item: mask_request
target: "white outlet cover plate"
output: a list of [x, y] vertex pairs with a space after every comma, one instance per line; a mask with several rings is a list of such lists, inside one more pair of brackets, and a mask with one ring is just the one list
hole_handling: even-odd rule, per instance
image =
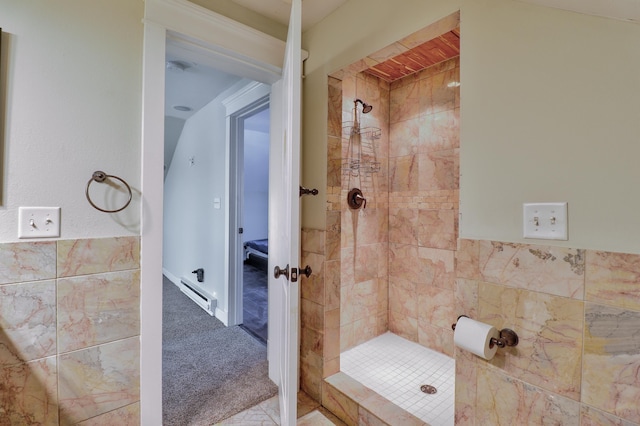
[[559, 203], [523, 203], [523, 234], [524, 238], [546, 239], [559, 240], [568, 240], [568, 225], [567, 202], [561, 202]]
[[19, 211], [18, 238], [22, 239], [31, 238], [52, 238], [60, 236], [60, 207], [19, 207]]

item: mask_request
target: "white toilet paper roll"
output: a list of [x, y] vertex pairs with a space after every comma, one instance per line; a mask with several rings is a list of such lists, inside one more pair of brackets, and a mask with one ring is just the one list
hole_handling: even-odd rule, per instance
[[499, 331], [493, 326], [463, 316], [458, 319], [454, 334], [454, 341], [455, 345], [485, 359], [489, 360], [493, 358], [497, 352], [498, 346], [494, 345], [490, 349], [490, 342], [491, 338], [499, 338]]

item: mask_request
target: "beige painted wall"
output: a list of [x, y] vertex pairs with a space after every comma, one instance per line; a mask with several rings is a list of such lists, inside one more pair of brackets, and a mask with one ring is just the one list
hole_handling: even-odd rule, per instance
[[219, 14], [227, 17], [277, 38], [281, 40], [286, 40], [287, 36], [287, 26], [274, 21], [230, 0], [188, 0], [193, 3], [206, 8]]
[[637, 164], [640, 154], [640, 25], [503, 0], [464, 0], [461, 15], [462, 29], [461, 82], [461, 210], [460, 237], [547, 244], [540, 240], [523, 240], [522, 235], [522, 203], [567, 201], [569, 206], [569, 241], [549, 243], [554, 245], [640, 253], [640, 229], [638, 225], [640, 169]]
[[[18, 234], [18, 206], [61, 206], [61, 239], [129, 235], [138, 235], [140, 231], [140, 138], [143, 14], [144, 2], [125, 0], [89, 2], [77, 0], [63, 0], [56, 2], [29, 2], [0, 0], [0, 26], [3, 30], [2, 50], [4, 85], [0, 99], [4, 125], [0, 134], [2, 150], [2, 186], [0, 204], [0, 242], [16, 241]], [[135, 194], [133, 203], [121, 213], [108, 215], [92, 208], [84, 197], [85, 186], [96, 169], [120, 176], [128, 182]], [[106, 195], [113, 200], [105, 200], [104, 186], [96, 185], [92, 189], [97, 204], [110, 208], [118, 208], [124, 201], [111, 192]]]

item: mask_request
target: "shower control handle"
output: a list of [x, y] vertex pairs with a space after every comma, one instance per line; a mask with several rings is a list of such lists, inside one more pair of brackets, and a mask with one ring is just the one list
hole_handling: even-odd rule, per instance
[[277, 279], [283, 276], [288, 280], [289, 278], [289, 266], [287, 263], [287, 266], [283, 269], [282, 270], [279, 266], [275, 266], [274, 271], [274, 277]]

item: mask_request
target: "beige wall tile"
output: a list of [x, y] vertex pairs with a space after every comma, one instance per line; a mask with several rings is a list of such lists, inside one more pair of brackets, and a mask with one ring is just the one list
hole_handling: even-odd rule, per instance
[[[360, 407], [360, 418], [371, 422], [364, 424], [379, 425], [384, 425], [388, 424], [392, 425], [415, 426], [428, 426], [426, 423], [377, 394], [374, 394], [363, 400]], [[383, 420], [379, 423], [375, 420]]]
[[385, 157], [393, 158], [417, 154], [420, 141], [420, 127], [421, 121], [418, 117], [410, 119], [391, 123], [389, 127], [389, 152]]
[[627, 420], [640, 423], [640, 383], [637, 373], [640, 369], [640, 312], [591, 303], [587, 303], [585, 313], [585, 338], [583, 368], [583, 385], [582, 402]]
[[57, 277], [65, 277], [136, 269], [140, 267], [140, 246], [139, 237], [116, 237], [110, 238], [71, 240], [61, 240], [57, 242]]
[[450, 250], [456, 250], [458, 229], [457, 228], [457, 219], [458, 211], [451, 209], [447, 210], [441, 209], [420, 209], [418, 212], [418, 223], [417, 230], [418, 244], [423, 247], [438, 248]]
[[420, 116], [419, 127], [419, 135], [420, 141], [418, 147], [418, 152], [423, 153], [449, 150], [460, 147], [460, 113], [459, 108], [456, 108], [432, 114]]
[[140, 279], [139, 270], [135, 270], [59, 279], [57, 287], [58, 309], [58, 351], [62, 353], [137, 335], [140, 333]]
[[302, 229], [301, 236], [301, 247], [303, 251], [323, 255], [325, 254], [325, 230], [307, 229]]
[[350, 399], [343, 393], [327, 382], [331, 378], [329, 378], [322, 384], [322, 405], [328, 409], [349, 426], [354, 426], [358, 424], [358, 407], [357, 403]]
[[389, 330], [394, 333], [411, 341], [418, 342], [418, 325], [416, 317], [410, 317], [405, 314], [391, 311], [389, 313]]
[[419, 222], [418, 211], [417, 209], [391, 206], [389, 210], [389, 242], [398, 244], [417, 245], [418, 241], [418, 226]]
[[[389, 158], [389, 190], [392, 192], [415, 191], [425, 185], [421, 180], [425, 177], [420, 174], [419, 176], [419, 160], [417, 155], [408, 155], [406, 156]], [[419, 184], [419, 178], [420, 180], [420, 187]]]
[[591, 301], [614, 305], [623, 308], [640, 310], [640, 255], [616, 253], [589, 250], [586, 254], [586, 262], [585, 283], [586, 299]]
[[325, 255], [327, 260], [340, 260], [341, 236], [341, 216], [339, 211], [329, 211], [326, 215]]
[[368, 316], [372, 312], [376, 312], [377, 302], [377, 281], [374, 279], [365, 281], [342, 287], [341, 300], [341, 324], [350, 323]]
[[58, 357], [59, 389], [59, 400], [61, 425], [70, 425], [136, 402], [140, 399], [139, 359], [140, 345], [138, 336], [131, 338], [61, 355]]
[[56, 242], [34, 242], [32, 243], [12, 243], [0, 244], [0, 284], [4, 284], [42, 280], [55, 278], [56, 274]]
[[476, 411], [477, 381], [477, 360], [475, 356], [467, 351], [456, 350], [455, 377], [456, 382], [455, 393], [455, 425], [464, 426], [475, 426], [475, 421], [477, 416]]
[[483, 280], [494, 283], [567, 297], [582, 299], [584, 295], [584, 265], [585, 251], [580, 249], [495, 242], [489, 241], [479, 241], [480, 247], [479, 258]]
[[418, 278], [418, 283], [426, 284], [441, 288], [453, 290], [455, 287], [455, 251], [420, 247], [418, 249], [418, 256], [420, 260], [420, 266]]
[[490, 364], [501, 368], [507, 374], [519, 379], [575, 400], [580, 400], [580, 388], [582, 357], [583, 302], [561, 297], [485, 283], [480, 283], [478, 293], [479, 306], [477, 320], [490, 324], [498, 329], [511, 328], [519, 335], [519, 342], [516, 347], [500, 349]]
[[389, 310], [402, 315], [417, 318], [418, 316], [418, 307], [419, 303], [418, 296], [418, 290], [416, 284], [408, 280], [393, 276], [389, 278]]
[[342, 81], [329, 77], [328, 82], [328, 109], [327, 132], [329, 136], [340, 137], [342, 130]]
[[478, 304], [478, 282], [474, 280], [470, 280], [461, 278], [456, 279], [456, 286], [455, 295], [456, 301], [455, 316], [456, 322], [459, 315], [466, 315], [471, 318], [477, 318]]
[[418, 154], [417, 162], [419, 171], [417, 178], [419, 182], [417, 189], [421, 191], [436, 190], [453, 190], [459, 188], [459, 148], [437, 151], [433, 151]]
[[340, 283], [341, 263], [340, 259], [335, 261], [329, 261], [325, 262], [324, 285], [325, 288], [324, 303], [325, 310], [332, 310], [340, 307]]
[[418, 343], [432, 350], [437, 351], [453, 358], [455, 352], [453, 338], [453, 332], [450, 325], [446, 328], [434, 326], [423, 319], [419, 318], [418, 321]]
[[12, 365], [47, 357], [56, 354], [56, 287], [55, 280], [26, 283], [0, 286], [0, 366]]
[[481, 366], [478, 370], [476, 420], [476, 425], [542, 425], [553, 424], [567, 426], [579, 426], [579, 413], [580, 407], [578, 402], [544, 390], [503, 374], [495, 368]]
[[302, 390], [307, 393], [310, 397], [319, 401], [321, 397], [323, 359], [321, 355], [319, 355], [315, 352], [307, 350], [302, 350], [300, 358], [300, 385]]
[[404, 279], [413, 282], [422, 282], [421, 274], [420, 261], [418, 255], [418, 250], [417, 246], [403, 244], [389, 243], [389, 273], [390, 277], [395, 277]]
[[325, 296], [325, 278], [324, 273], [325, 269], [324, 264], [325, 259], [324, 255], [302, 251], [302, 263], [304, 266], [309, 265], [313, 271], [310, 278], [300, 274], [300, 291], [302, 299], [307, 299], [323, 305]]
[[398, 87], [390, 92], [390, 104], [389, 121], [391, 124], [416, 118], [418, 118], [420, 113], [420, 102], [421, 102], [418, 82], [411, 83], [409, 79], [408, 83]]
[[[433, 114], [444, 111], [455, 109], [455, 88], [450, 84], [459, 80], [458, 74], [456, 70], [452, 68], [420, 80], [419, 88], [420, 106], [420, 111], [426, 114]], [[442, 67], [450, 67], [454, 64], [453, 60], [449, 60], [448, 63], [442, 65]]]
[[479, 240], [458, 239], [458, 247], [456, 253], [456, 264], [455, 269], [457, 278], [463, 278], [475, 280], [481, 279], [480, 264], [479, 265], [480, 242]]
[[324, 330], [324, 309], [322, 305], [306, 299], [302, 299], [300, 302], [300, 315], [301, 327], [304, 329], [309, 329], [321, 332]]
[[375, 337], [379, 334], [378, 331], [378, 323], [376, 315], [370, 315], [363, 318], [354, 321], [353, 326], [354, 334], [355, 342], [354, 340], [355, 345], [361, 344]]
[[112, 411], [78, 423], [78, 426], [111, 426], [115, 425], [122, 426], [136, 426], [140, 425], [140, 403], [138, 402]]
[[349, 396], [353, 400], [358, 403], [361, 403], [367, 399], [375, 395], [375, 392], [360, 383], [344, 373], [340, 373], [327, 378], [325, 381], [335, 389], [344, 394]]
[[606, 413], [605, 413], [587, 405], [582, 405], [581, 410], [581, 426], [636, 426], [638, 423], [627, 421]]
[[0, 419], [3, 425], [58, 425], [57, 367], [55, 357], [49, 357], [26, 363], [0, 367], [0, 380], [2, 392], [0, 392], [0, 411], [2, 415]]
[[455, 303], [454, 290], [441, 288], [432, 286], [419, 286], [417, 289], [418, 311], [417, 315], [420, 324], [423, 322], [432, 326], [451, 331], [451, 324], [455, 323], [457, 318], [455, 314]]

